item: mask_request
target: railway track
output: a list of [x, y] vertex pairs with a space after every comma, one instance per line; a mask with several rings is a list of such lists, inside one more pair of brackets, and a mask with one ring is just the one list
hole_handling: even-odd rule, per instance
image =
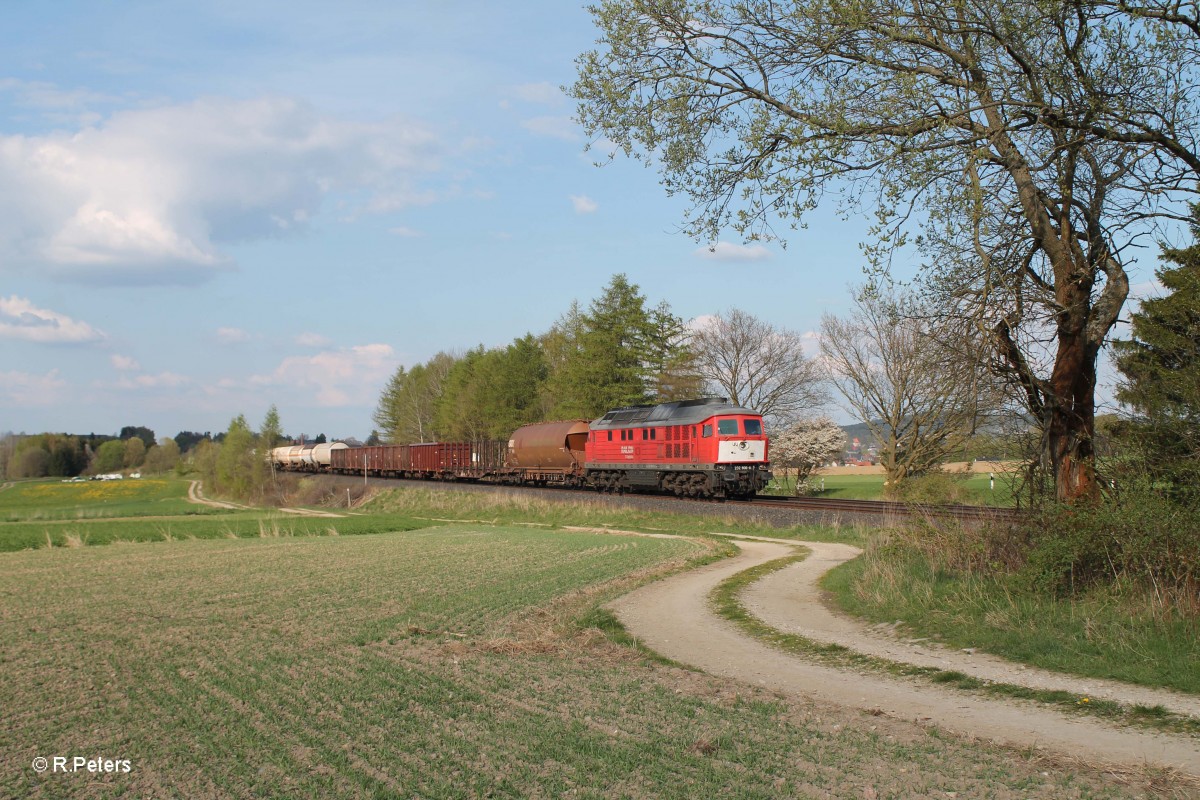
[[887, 501], [859, 500], [805, 497], [781, 497], [760, 495], [746, 502], [747, 504], [800, 510], [907, 517], [924, 515], [962, 519], [1019, 519], [1024, 513], [1021, 509], [963, 505], [942, 505], [916, 504]]

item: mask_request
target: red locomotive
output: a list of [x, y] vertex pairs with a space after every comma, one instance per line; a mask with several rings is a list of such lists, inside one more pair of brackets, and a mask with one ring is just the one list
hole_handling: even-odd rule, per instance
[[507, 443], [491, 441], [376, 446], [329, 449], [326, 459], [297, 459], [288, 447], [276, 448], [271, 457], [278, 468], [434, 480], [464, 480], [523, 485], [554, 485], [610, 491], [660, 491], [688, 497], [743, 498], [752, 496], [770, 481], [767, 440], [761, 415], [723, 400], [701, 399], [615, 409], [597, 420], [539, 423], [518, 428]]
[[603, 490], [649, 489], [693, 497], [751, 497], [770, 480], [767, 439], [760, 414], [719, 400], [692, 400], [613, 410], [590, 424], [586, 449], [585, 474], [589, 484]]

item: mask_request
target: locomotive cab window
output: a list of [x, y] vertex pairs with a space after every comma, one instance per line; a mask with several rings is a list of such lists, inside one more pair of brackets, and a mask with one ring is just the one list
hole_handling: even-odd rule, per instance
[[757, 436], [762, 435], [762, 425], [760, 420], [746, 419], [744, 422], [745, 434], [749, 436]]
[[713, 433], [713, 426], [710, 424], [705, 424], [702, 429], [702, 437], [707, 438], [711, 437]]
[[608, 441], [612, 441], [613, 439], [611, 430], [610, 429], [607, 433], [607, 439]]
[[717, 421], [718, 431], [718, 435], [738, 435], [738, 421], [735, 419], [721, 419]]

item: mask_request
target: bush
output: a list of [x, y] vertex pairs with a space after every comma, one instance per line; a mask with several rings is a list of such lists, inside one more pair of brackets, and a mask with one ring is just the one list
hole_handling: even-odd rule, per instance
[[906, 478], [894, 487], [890, 487], [888, 494], [897, 501], [918, 504], [945, 504], [962, 503], [969, 499], [970, 494], [966, 484], [972, 474], [965, 472], [953, 472], [938, 470], [918, 476]]
[[1040, 594], [1075, 596], [1097, 589], [1136, 598], [1138, 604], [1151, 606], [1166, 614], [1200, 618], [1200, 522], [1192, 509], [1165, 501], [1161, 496], [1149, 493], [1131, 495], [1127, 493], [1120, 500], [1091, 507], [1049, 506], [1016, 521], [988, 521], [976, 523], [933, 517], [915, 520], [891, 534], [886, 547], [899, 557], [916, 551], [933, 569], [964, 574], [1016, 576], [1016, 584], [1025, 586]]
[[1031, 545], [1030, 532], [1026, 527], [1006, 520], [967, 521], [943, 516], [932, 516], [924, 518], [916, 518], [900, 528], [891, 532], [883, 548], [902, 559], [915, 552], [934, 569], [958, 573], [994, 575], [1018, 573], [1026, 566]]
[[1146, 588], [1164, 608], [1172, 604], [1191, 616], [1200, 613], [1200, 525], [1193, 511], [1149, 494], [1123, 497], [1120, 503], [1109, 503], [1094, 507], [1053, 507], [1039, 513], [1028, 522], [1033, 544], [1025, 570], [1035, 587], [1059, 593], [1076, 593], [1100, 584]]

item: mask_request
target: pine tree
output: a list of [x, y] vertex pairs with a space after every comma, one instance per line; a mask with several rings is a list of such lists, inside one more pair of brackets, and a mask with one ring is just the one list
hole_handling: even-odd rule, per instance
[[1137, 413], [1128, 429], [1140, 452], [1138, 471], [1150, 475], [1153, 480], [1169, 485], [1175, 498], [1200, 503], [1200, 205], [1193, 208], [1193, 234], [1198, 242], [1184, 249], [1164, 249], [1163, 258], [1174, 267], [1162, 267], [1155, 272], [1167, 295], [1142, 301], [1139, 310], [1132, 314], [1132, 339], [1113, 341], [1116, 365], [1124, 377], [1116, 396]]
[[681, 318], [675, 315], [666, 301], [663, 301], [650, 312], [650, 331], [647, 343], [647, 375], [650, 393], [656, 403], [701, 397], [705, 378], [700, 374], [698, 353], [692, 344], [693, 334]]
[[568, 351], [562, 365], [552, 380], [552, 393], [555, 399], [554, 414], [560, 417], [594, 417], [612, 408], [645, 403], [650, 400], [646, 371], [652, 328], [650, 316], [645, 307], [646, 300], [636, 284], [630, 283], [624, 274], [617, 274], [582, 318], [574, 349]]

